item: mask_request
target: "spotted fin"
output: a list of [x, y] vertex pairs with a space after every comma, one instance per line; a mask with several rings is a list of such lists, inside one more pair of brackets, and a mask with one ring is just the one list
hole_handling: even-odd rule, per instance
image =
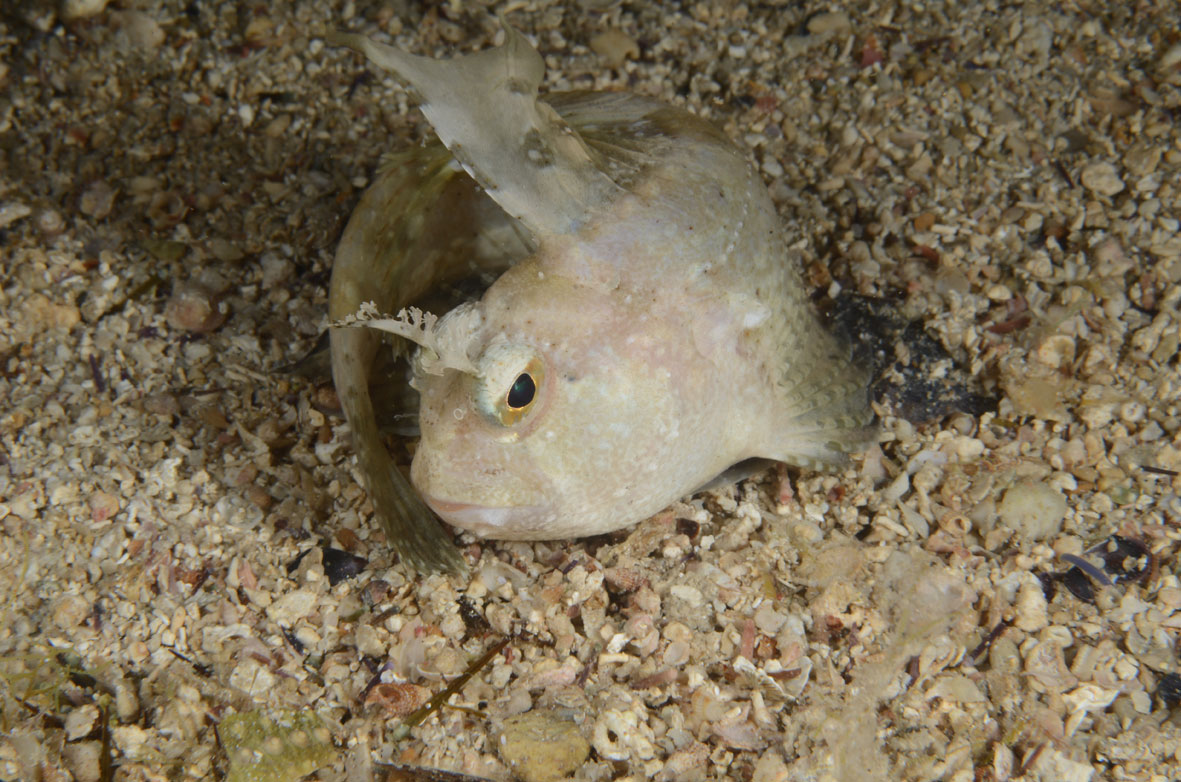
[[802, 467], [820, 469], [843, 466], [852, 452], [861, 450], [877, 441], [878, 433], [868, 401], [868, 373], [852, 359], [849, 350], [841, 341], [824, 331], [810, 311], [802, 311], [794, 321], [796, 339], [780, 388], [780, 406], [767, 433], [768, 441], [760, 451], [760, 455]]
[[397, 73], [421, 95], [421, 109], [446, 147], [489, 196], [511, 216], [518, 219], [537, 239], [574, 232], [619, 190], [583, 139], [550, 106], [537, 98], [544, 71], [544, 60], [520, 33], [504, 24], [505, 40], [503, 46], [441, 61], [417, 56], [359, 35], [336, 33], [331, 39], [361, 52], [377, 65]]

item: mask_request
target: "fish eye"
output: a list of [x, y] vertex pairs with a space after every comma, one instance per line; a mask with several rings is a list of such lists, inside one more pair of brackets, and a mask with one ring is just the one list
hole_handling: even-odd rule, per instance
[[536, 392], [536, 384], [533, 377], [526, 372], [519, 375], [507, 392], [505, 400], [508, 407], [513, 410], [520, 410], [532, 403]]
[[494, 418], [503, 426], [511, 426], [523, 420], [530, 412], [536, 399], [543, 374], [541, 361], [535, 356], [529, 359], [522, 368], [520, 365], [497, 384], [504, 390], [507, 379], [512, 379], [506, 390], [501, 391], [498, 403], [494, 407]]
[[504, 427], [514, 427], [533, 412], [545, 388], [545, 366], [542, 358], [532, 346], [503, 342], [489, 347], [477, 361], [478, 373], [474, 389], [474, 401], [478, 409], [492, 422]]

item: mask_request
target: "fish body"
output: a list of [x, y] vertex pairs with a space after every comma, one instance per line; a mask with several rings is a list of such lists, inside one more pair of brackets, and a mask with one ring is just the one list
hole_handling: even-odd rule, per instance
[[761, 457], [812, 467], [840, 462], [872, 439], [864, 371], [850, 363], [848, 351], [823, 329], [808, 303], [778, 215], [764, 185], [741, 152], [713, 125], [657, 100], [619, 93], [573, 93], [539, 97], [542, 61], [521, 35], [507, 27], [504, 46], [449, 60], [426, 60], [356, 36], [344, 41], [409, 81], [423, 99], [422, 110], [458, 163], [524, 237], [517, 257], [480, 298], [435, 320], [416, 313], [368, 323], [420, 343], [414, 382], [421, 395], [419, 442], [410, 478], [429, 507], [447, 522], [488, 538], [534, 540], [585, 536], [615, 530], [643, 519], [746, 459]]

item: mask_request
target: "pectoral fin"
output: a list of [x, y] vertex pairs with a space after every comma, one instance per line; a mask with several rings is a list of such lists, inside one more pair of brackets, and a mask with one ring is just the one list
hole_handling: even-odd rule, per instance
[[[332, 275], [329, 314], [334, 322], [355, 314], [366, 301], [385, 312], [398, 311], [444, 285], [483, 271], [501, 271], [529, 253], [532, 247], [520, 237], [520, 228], [455, 166], [446, 150], [436, 144], [389, 156], [354, 211], [338, 247]], [[384, 339], [380, 332], [365, 328], [334, 328], [330, 330], [333, 374], [337, 392], [351, 429], [354, 448], [378, 518], [390, 542], [406, 562], [420, 570], [463, 570], [463, 561], [447, 533], [390, 458], [379, 430], [383, 412], [376, 410], [371, 388], [376, 354]]]
[[847, 347], [820, 327], [809, 313], [801, 317], [800, 338], [795, 344], [784, 380], [779, 389], [779, 406], [767, 431], [768, 440], [760, 451], [760, 455], [798, 466], [813, 469], [840, 466], [847, 462], [848, 454], [865, 448], [877, 441], [878, 433], [868, 401], [868, 372], [853, 360]]

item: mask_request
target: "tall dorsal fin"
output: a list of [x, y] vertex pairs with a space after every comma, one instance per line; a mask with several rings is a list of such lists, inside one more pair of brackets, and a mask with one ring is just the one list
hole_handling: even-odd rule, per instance
[[335, 34], [333, 39], [366, 55], [373, 63], [397, 73], [421, 95], [421, 110], [458, 162], [508, 214], [520, 220], [540, 242], [548, 236], [572, 233], [618, 191], [580, 135], [537, 95], [544, 73], [544, 60], [522, 35], [503, 22], [506, 40], [502, 46], [445, 60], [423, 58], [355, 34]]

